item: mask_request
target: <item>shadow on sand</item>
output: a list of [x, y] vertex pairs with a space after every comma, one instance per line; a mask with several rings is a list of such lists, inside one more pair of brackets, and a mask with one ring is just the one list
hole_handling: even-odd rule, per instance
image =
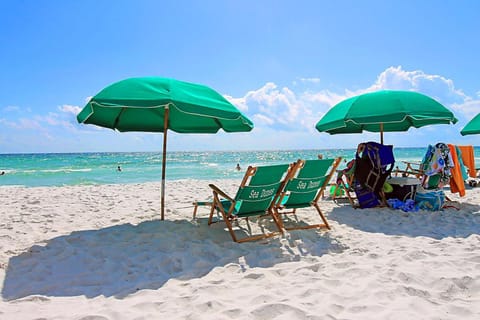
[[[453, 203], [452, 207], [445, 209], [441, 211], [428, 211], [422, 210], [415, 212], [405, 212], [388, 208], [362, 209], [354, 209], [350, 206], [343, 206], [334, 208], [329, 214], [328, 218], [362, 231], [376, 233], [382, 233], [388, 235], [395, 235], [417, 237], [421, 236], [434, 238], [438, 240], [449, 237], [465, 238], [474, 234], [480, 234], [480, 206], [466, 203]], [[453, 207], [459, 208], [459, 211]]]
[[233, 242], [220, 223], [211, 227], [207, 226], [206, 219], [200, 219], [196, 222], [184, 220], [172, 221], [147, 221], [136, 225], [126, 224], [113, 226], [97, 230], [79, 231], [47, 240], [44, 245], [34, 245], [21, 254], [10, 258], [5, 276], [2, 297], [7, 300], [17, 299], [32, 295], [59, 296], [74, 296], [83, 295], [90, 298], [101, 295], [121, 298], [143, 289], [158, 289], [171, 279], [186, 280], [202, 277], [215, 268], [231, 264], [242, 270], [257, 267], [270, 267], [278, 263], [300, 260], [303, 255], [320, 256], [331, 251], [339, 251], [339, 245], [330, 239], [327, 233], [313, 231], [273, 238], [268, 241], [261, 241], [239, 244]]

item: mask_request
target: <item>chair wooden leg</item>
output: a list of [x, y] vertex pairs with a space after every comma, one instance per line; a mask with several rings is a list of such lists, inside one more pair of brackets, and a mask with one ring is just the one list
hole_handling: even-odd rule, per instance
[[213, 216], [214, 209], [216, 206], [216, 201], [214, 200], [212, 204], [212, 208], [210, 212], [208, 221], [208, 225], [211, 225], [212, 224]]
[[314, 203], [314, 206], [319, 214], [321, 218], [324, 223], [326, 228], [330, 230], [331, 229], [327, 221], [327, 220], [323, 214], [318, 204], [319, 203]]
[[283, 230], [291, 231], [292, 230], [314, 229], [315, 228], [326, 228], [330, 230], [331, 228], [326, 218], [322, 212], [318, 204], [314, 203], [315, 204], [312, 204], [317, 211], [323, 223], [324, 224], [315, 224], [303, 226], [288, 227], [284, 226], [283, 222], [281, 218], [281, 215], [292, 214], [296, 215], [296, 209], [293, 210], [289, 212], [283, 212], [281, 214], [277, 208], [275, 208], [275, 215], [277, 215], [280, 221]]
[[284, 225], [282, 220], [280, 214], [277, 209], [273, 209], [271, 213], [272, 217], [273, 217], [274, 221], [278, 228], [281, 234], [283, 234], [285, 229], [284, 230]]
[[213, 222], [213, 216], [215, 209], [222, 212], [222, 215], [225, 215], [224, 209], [219, 199], [218, 195], [214, 194], [214, 197], [212, 202], [208, 221], [208, 225], [211, 225]]
[[196, 201], [192, 203], [194, 207], [193, 212], [193, 218], [195, 221], [199, 206], [210, 206], [210, 214], [212, 214], [214, 210], [214, 203], [213, 201], [209, 202], [200, 202]]
[[345, 191], [345, 193], [350, 203], [353, 208], [356, 208], [354, 198], [351, 196], [350, 191], [351, 193], [350, 189], [352, 185], [352, 182], [349, 182], [348, 188], [347, 186], [342, 180], [341, 184], [343, 187]]
[[245, 220], [247, 221], [247, 228], [250, 235], [245, 237], [240, 239], [236, 236], [234, 231], [233, 228], [232, 220], [228, 219], [225, 221], [230, 234], [234, 242], [241, 243], [258, 240], [265, 239], [273, 237], [277, 235], [283, 234], [283, 231], [279, 226], [275, 220], [276, 219], [273, 214], [271, 214], [267, 215], [272, 217], [279, 228], [279, 232], [274, 232], [264, 233], [256, 235], [251, 235], [252, 234], [252, 230], [248, 221], [249, 221], [248, 216]]
[[195, 220], [198, 207], [198, 203], [197, 202], [193, 202], [194, 207], [193, 214], [193, 220]]
[[236, 237], [233, 228], [232, 222], [228, 219], [224, 213], [223, 211], [222, 213], [223, 217], [228, 229], [231, 236], [234, 242], [238, 242], [237, 238]]
[[279, 232], [275, 233], [264, 234], [243, 238], [235, 241], [238, 243], [242, 243], [250, 241], [254, 241], [264, 239], [270, 238], [276, 236], [277, 234], [281, 234]]

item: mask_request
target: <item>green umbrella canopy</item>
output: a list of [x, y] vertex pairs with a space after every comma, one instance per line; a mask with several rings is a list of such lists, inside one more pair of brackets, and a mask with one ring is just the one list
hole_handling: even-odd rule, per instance
[[221, 95], [207, 86], [180, 81], [172, 79], [155, 77], [144, 77], [140, 78], [130, 78], [115, 83], [105, 88], [92, 98], [77, 116], [77, 122], [87, 124], [92, 124], [121, 131], [158, 132], [164, 132], [163, 143], [161, 199], [161, 219], [164, 220], [165, 198], [165, 180], [167, 131], [171, 130], [181, 133], [215, 133], [220, 129], [229, 132], [245, 132], [253, 130], [253, 123]]
[[461, 131], [461, 135], [467, 135], [476, 134], [480, 134], [480, 113], [474, 117], [474, 118], [469, 121]]
[[214, 133], [221, 129], [227, 132], [239, 132], [252, 130], [253, 123], [221, 95], [207, 86], [180, 81], [172, 79], [155, 77], [145, 77], [141, 78], [131, 78], [117, 82], [105, 88], [92, 98], [77, 116], [78, 123], [92, 124], [121, 131], [164, 132], [165, 106], [169, 107], [168, 129], [181, 133]]
[[332, 107], [320, 120], [316, 125], [318, 131], [332, 134], [351, 133], [359, 133], [363, 131], [378, 132], [383, 132], [406, 131], [411, 127], [419, 128], [427, 125], [456, 123], [458, 121], [452, 112], [435, 100], [427, 96], [417, 92], [409, 91], [403, 91], [383, 90], [364, 94], [344, 100]]

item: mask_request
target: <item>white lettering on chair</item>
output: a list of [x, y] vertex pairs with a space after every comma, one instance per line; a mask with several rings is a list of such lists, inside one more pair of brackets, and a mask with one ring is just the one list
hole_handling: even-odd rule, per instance
[[275, 188], [271, 188], [269, 189], [262, 189], [261, 191], [257, 191], [253, 190], [251, 191], [248, 197], [250, 199], [261, 199], [273, 196], [275, 192], [276, 189]]
[[299, 181], [298, 186], [297, 184], [297, 189], [301, 189], [302, 190], [306, 188], [307, 187], [307, 183], [303, 182], [304, 181]]
[[275, 189], [271, 188], [273, 189], [270, 189], [266, 190], [262, 189], [261, 193], [261, 197], [266, 197], [273, 196]]
[[320, 185], [320, 181], [310, 181], [308, 184], [308, 188], [318, 188]]
[[308, 181], [299, 181], [296, 188], [298, 190], [307, 190], [315, 188], [319, 188], [321, 184], [321, 181], [317, 180], [312, 180]]

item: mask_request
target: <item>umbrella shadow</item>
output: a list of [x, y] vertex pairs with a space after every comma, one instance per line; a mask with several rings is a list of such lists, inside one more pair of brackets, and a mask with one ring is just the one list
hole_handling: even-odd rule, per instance
[[118, 225], [96, 230], [75, 231], [68, 235], [56, 237], [46, 241], [44, 245], [34, 245], [19, 255], [10, 258], [5, 276], [2, 297], [7, 300], [19, 299], [31, 295], [60, 296], [74, 296], [83, 295], [89, 298], [100, 296], [122, 298], [143, 289], [158, 289], [171, 279], [185, 281], [204, 276], [215, 268], [232, 264], [244, 269], [259, 267], [266, 268], [282, 262], [297, 261], [304, 255], [322, 255], [332, 250], [338, 251], [338, 246], [328, 237], [314, 232], [273, 238], [266, 241], [259, 241], [240, 244], [234, 243], [223, 227], [208, 226], [205, 218], [194, 221], [181, 220], [171, 221], [148, 221], [135, 225], [128, 224]]
[[406, 212], [389, 208], [359, 209], [355, 209], [349, 206], [336, 207], [329, 213], [328, 218], [337, 222], [366, 232], [415, 237], [423, 236], [439, 240], [448, 237], [465, 238], [475, 234], [480, 234], [480, 206], [478, 205], [464, 203], [460, 204], [456, 203], [455, 207], [447, 208], [440, 211], [428, 211], [422, 210], [415, 212]]

